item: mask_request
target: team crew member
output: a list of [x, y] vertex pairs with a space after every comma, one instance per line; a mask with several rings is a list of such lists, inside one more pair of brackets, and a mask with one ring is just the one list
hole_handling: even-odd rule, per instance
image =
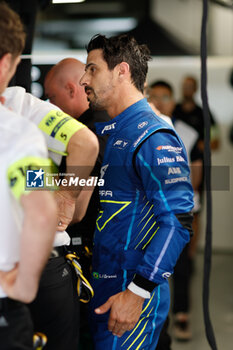
[[[98, 122], [110, 121], [110, 119], [105, 111], [92, 111], [89, 106], [84, 88], [80, 86], [79, 82], [85, 70], [85, 65], [77, 59], [71, 58], [66, 58], [61, 61], [51, 68], [46, 76], [44, 84], [45, 89], [45, 93], [51, 102], [76, 119], [87, 126], [91, 130], [96, 134], [95, 123]], [[99, 207], [99, 189], [97, 185], [93, 194], [85, 216], [81, 222], [75, 223], [75, 221], [80, 221], [80, 208], [77, 208], [77, 214], [73, 219], [74, 224], [69, 227], [68, 231], [72, 238], [73, 249], [80, 251], [80, 248], [76, 246], [76, 242], [83, 241], [83, 246], [87, 245], [89, 249], [91, 249], [94, 230]], [[106, 146], [107, 137], [98, 135], [99, 147], [99, 152], [95, 168], [92, 174], [98, 176], [103, 159], [105, 144]], [[81, 196], [85, 194], [86, 190], [81, 195]]]
[[[42, 132], [45, 138], [49, 152], [49, 156], [58, 167], [64, 172], [71, 173], [80, 179], [87, 179], [95, 163], [99, 148], [97, 138], [85, 125], [74, 119], [69, 115], [63, 112], [56, 106], [48, 102], [42, 101], [31, 94], [26, 92], [24, 88], [20, 87], [11, 87], [6, 89], [4, 95], [6, 99], [5, 105], [15, 111], [19, 111], [23, 116], [37, 125]], [[76, 201], [82, 187], [66, 190], [63, 186], [62, 191], [56, 192], [56, 199], [60, 205], [59, 210], [61, 224], [58, 228], [60, 232], [65, 229], [72, 219]]]
[[173, 128], [154, 114], [143, 95], [143, 88], [147, 72], [147, 63], [149, 59], [149, 49], [144, 45], [138, 45], [135, 40], [126, 35], [109, 38], [97, 34], [88, 45], [88, 55], [85, 73], [80, 82], [84, 87], [92, 109], [105, 109], [113, 120], [97, 125], [97, 131], [102, 135], [109, 134], [101, 173], [105, 183], [100, 195], [101, 209], [96, 226], [93, 255], [93, 283], [95, 294], [91, 302], [91, 322], [96, 349], [155, 349], [161, 328], [167, 316], [169, 308], [169, 288], [167, 278], [173, 272], [173, 268], [180, 253], [189, 240], [189, 230], [191, 226], [191, 217], [189, 213], [193, 206], [193, 195], [186, 155], [183, 144]]
[[20, 115], [14, 113], [3, 106], [4, 100], [2, 93], [12, 77], [20, 60], [19, 56], [23, 49], [25, 37], [22, 25], [18, 16], [4, 4], [0, 3], [0, 133], [1, 137], [0, 152], [1, 156], [0, 169], [0, 187], [1, 197], [0, 201], [1, 207], [0, 217], [1, 223], [0, 246], [0, 342], [2, 350], [17, 349], [32, 349], [33, 330], [32, 323], [28, 309], [24, 304], [32, 301], [36, 297], [40, 275], [52, 248], [57, 221], [57, 214], [55, 201], [51, 193], [34, 191], [34, 192], [25, 191], [25, 170], [29, 167], [37, 169], [44, 165], [50, 167], [50, 162], [47, 158], [47, 151], [45, 143], [41, 134], [33, 124], [24, 120]]
[[[70, 238], [66, 231], [61, 231], [56, 234], [54, 245], [54, 254], [50, 259], [42, 275], [39, 291], [37, 297], [30, 307], [34, 323], [35, 330], [45, 333], [48, 339], [46, 349], [77, 349], [79, 330], [79, 304], [76, 287], [77, 283], [76, 277], [65, 257], [66, 253], [66, 248], [70, 243]], [[46, 138], [49, 155], [57, 166], [61, 166], [63, 156], [65, 156], [66, 166], [67, 172], [73, 173], [80, 178], [87, 178], [95, 162], [98, 151], [97, 137], [81, 123], [64, 113], [58, 108], [50, 103], [42, 101], [28, 93], [22, 87], [12, 87], [7, 89], [5, 96], [7, 105], [13, 109], [18, 109], [28, 119], [34, 122], [41, 130]], [[75, 197], [78, 191], [64, 191], [64, 187], [59, 193], [59, 201], [61, 198], [61, 206], [59, 218], [63, 220], [63, 224], [68, 224], [72, 217], [69, 204], [76, 201]], [[64, 219], [64, 209], [68, 214]], [[65, 199], [64, 206], [62, 200]]]

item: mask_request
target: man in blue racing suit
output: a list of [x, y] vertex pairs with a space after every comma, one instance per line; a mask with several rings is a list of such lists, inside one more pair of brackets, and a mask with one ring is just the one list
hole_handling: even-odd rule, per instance
[[160, 331], [169, 311], [170, 296], [167, 278], [171, 275], [179, 255], [189, 239], [192, 220], [190, 212], [193, 206], [193, 192], [189, 177], [186, 152], [182, 142], [174, 129], [156, 115], [143, 97], [143, 88], [148, 68], [149, 50], [145, 45], [139, 45], [134, 38], [125, 35], [109, 38], [97, 34], [88, 45], [88, 55], [85, 73], [79, 83], [84, 86], [91, 108], [98, 110], [105, 109], [111, 118], [110, 122], [98, 123], [97, 132], [101, 135], [109, 135], [100, 176], [105, 183], [100, 192], [101, 210], [97, 219], [94, 242], [93, 261], [93, 276], [92, 283], [95, 294], [91, 302], [91, 324], [96, 350], [114, 349], [155, 349]]

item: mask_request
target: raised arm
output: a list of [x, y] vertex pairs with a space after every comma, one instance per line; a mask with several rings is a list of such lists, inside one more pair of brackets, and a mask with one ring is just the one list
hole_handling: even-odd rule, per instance
[[[86, 126], [76, 132], [71, 138], [67, 146], [66, 169], [66, 173], [74, 174], [74, 177], [78, 177], [80, 179], [87, 179], [93, 168], [98, 154], [99, 148], [97, 137]], [[73, 217], [75, 208], [75, 204], [79, 195], [83, 188], [79, 186], [75, 186], [67, 188], [60, 186], [59, 190], [56, 194], [56, 198], [59, 208], [59, 212], [60, 224], [58, 229], [61, 231], [66, 229], [66, 228], [71, 221]], [[78, 202], [79, 208], [86, 203], [89, 196], [83, 195]], [[92, 190], [90, 187], [90, 191]]]

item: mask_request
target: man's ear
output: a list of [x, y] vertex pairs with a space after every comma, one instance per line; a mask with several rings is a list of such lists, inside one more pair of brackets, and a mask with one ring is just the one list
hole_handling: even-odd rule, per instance
[[130, 69], [129, 64], [125, 62], [121, 62], [118, 66], [120, 67], [118, 67], [119, 73], [119, 78], [124, 78], [130, 74]]
[[74, 98], [76, 89], [75, 84], [71, 82], [67, 82], [65, 86], [65, 90], [66, 89], [68, 93], [70, 98]]
[[5, 77], [11, 66], [12, 60], [12, 55], [9, 53], [7, 53], [3, 55], [0, 59], [0, 76], [2, 80]]

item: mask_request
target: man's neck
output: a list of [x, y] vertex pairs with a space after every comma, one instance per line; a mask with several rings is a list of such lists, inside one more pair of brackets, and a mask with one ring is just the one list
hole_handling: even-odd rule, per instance
[[135, 88], [133, 86], [133, 88], [126, 91], [121, 90], [117, 97], [114, 100], [107, 110], [107, 112], [111, 119], [115, 118], [117, 116], [129, 107], [134, 104], [140, 100], [144, 98], [143, 94]]

